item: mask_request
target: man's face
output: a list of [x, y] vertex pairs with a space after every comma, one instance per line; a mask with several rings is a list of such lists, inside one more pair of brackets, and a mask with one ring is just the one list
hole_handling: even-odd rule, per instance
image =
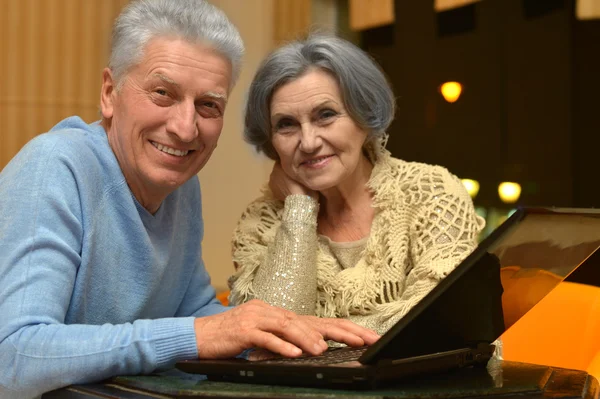
[[205, 165], [217, 144], [223, 123], [223, 118], [231, 76], [231, 65], [229, 61], [209, 47], [199, 44], [193, 44], [179, 39], [155, 38], [147, 45], [141, 62], [128, 71], [118, 89], [109, 69], [105, 70], [102, 91], [102, 113], [106, 123], [108, 138], [129, 186], [140, 203], [149, 210], [155, 211], [166, 196], [193, 176]]

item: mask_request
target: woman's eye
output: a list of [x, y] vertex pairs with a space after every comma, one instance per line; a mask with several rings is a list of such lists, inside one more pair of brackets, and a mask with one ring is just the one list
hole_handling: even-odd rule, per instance
[[278, 131], [283, 130], [287, 130], [294, 126], [294, 122], [288, 119], [283, 119], [279, 121], [278, 121], [275, 126], [275, 130]]
[[333, 117], [337, 115], [337, 114], [335, 111], [331, 110], [322, 110], [319, 115], [321, 119], [328, 119]]

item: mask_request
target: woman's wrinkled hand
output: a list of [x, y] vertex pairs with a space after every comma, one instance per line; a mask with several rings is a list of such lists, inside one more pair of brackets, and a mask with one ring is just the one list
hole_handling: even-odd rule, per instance
[[307, 188], [287, 175], [279, 162], [275, 162], [269, 181], [269, 187], [276, 198], [280, 200], [284, 201], [287, 196], [297, 194], [310, 196], [315, 199], [318, 199], [318, 193]]

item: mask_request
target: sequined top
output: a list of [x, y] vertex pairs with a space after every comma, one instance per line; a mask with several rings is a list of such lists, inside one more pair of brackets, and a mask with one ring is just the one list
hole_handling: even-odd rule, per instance
[[285, 202], [275, 199], [269, 190], [265, 189], [263, 196], [251, 203], [242, 216], [233, 235], [232, 250], [236, 271], [229, 281], [231, 290], [230, 303], [238, 304], [257, 298], [300, 314], [347, 318], [382, 334], [392, 326], [476, 247], [478, 234], [484, 226], [484, 220], [476, 215], [471, 199], [459, 179], [442, 167], [400, 160], [392, 157], [385, 149], [378, 157], [367, 185], [373, 193], [372, 207], [376, 208], [370, 235], [359, 260], [354, 267], [345, 267], [340, 264], [327, 240], [319, 239], [317, 233], [318, 202], [307, 196], [298, 195], [288, 196]]

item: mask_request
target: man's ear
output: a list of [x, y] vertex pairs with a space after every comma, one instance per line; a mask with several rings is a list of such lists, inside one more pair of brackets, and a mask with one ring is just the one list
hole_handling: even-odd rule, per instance
[[103, 119], [108, 120], [112, 118], [113, 114], [114, 106], [113, 102], [116, 89], [111, 70], [108, 67], [103, 70], [102, 78], [101, 99], [101, 111]]

